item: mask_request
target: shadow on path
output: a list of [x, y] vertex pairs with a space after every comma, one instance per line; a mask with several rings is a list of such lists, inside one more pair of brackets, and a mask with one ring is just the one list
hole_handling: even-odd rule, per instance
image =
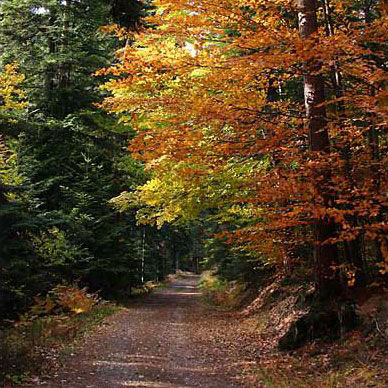
[[[150, 296], [135, 302], [127, 309], [113, 316], [105, 326], [88, 338], [76, 354], [67, 357], [64, 367], [54, 379], [43, 384], [47, 387], [102, 388], [131, 387], [215, 387], [235, 387], [239, 386], [227, 371], [230, 367], [230, 360], [222, 355], [222, 349], [213, 349], [211, 343], [203, 343], [203, 337], [207, 335], [206, 330], [201, 323], [207, 312], [199, 302], [200, 293], [197, 288], [198, 276], [192, 275], [177, 280]], [[196, 338], [201, 336], [201, 342]]]

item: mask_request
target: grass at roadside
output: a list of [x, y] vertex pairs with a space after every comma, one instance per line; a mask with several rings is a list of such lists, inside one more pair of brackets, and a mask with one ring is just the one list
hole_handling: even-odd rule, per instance
[[218, 277], [211, 271], [206, 271], [202, 273], [199, 284], [199, 289], [201, 290], [204, 302], [215, 308], [222, 310], [232, 310], [238, 308], [245, 299], [247, 295], [246, 290], [246, 285], [235, 281], [233, 282], [229, 282]]
[[58, 365], [61, 351], [65, 351], [66, 347], [72, 346], [88, 332], [103, 322], [104, 318], [120, 310], [120, 307], [113, 303], [102, 301], [94, 306], [90, 311], [78, 314], [63, 313], [55, 315], [50, 315], [39, 317], [28, 322], [17, 322], [13, 326], [5, 328], [1, 331], [0, 354], [1, 361], [0, 365], [0, 387], [1, 381], [5, 384], [20, 383], [35, 375], [45, 374]]

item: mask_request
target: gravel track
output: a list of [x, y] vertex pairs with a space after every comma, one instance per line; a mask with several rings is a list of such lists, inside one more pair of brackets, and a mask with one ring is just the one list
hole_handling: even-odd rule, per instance
[[250, 385], [242, 378], [244, 366], [253, 362], [252, 355], [246, 352], [244, 346], [236, 347], [236, 332], [232, 321], [225, 314], [209, 310], [199, 300], [200, 294], [197, 287], [198, 277], [191, 275], [170, 283], [167, 288], [158, 291], [149, 297], [143, 298], [126, 309], [108, 318], [107, 322], [89, 337], [85, 341], [73, 355], [67, 356], [63, 367], [54, 378], [43, 383], [45, 387], [94, 388], [138, 387], [173, 388], [206, 387], [213, 388], [242, 387]]

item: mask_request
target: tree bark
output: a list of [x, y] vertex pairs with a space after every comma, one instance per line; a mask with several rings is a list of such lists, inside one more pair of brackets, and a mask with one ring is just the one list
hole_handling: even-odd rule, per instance
[[[324, 85], [324, 78], [319, 74], [320, 66], [320, 62], [314, 61], [305, 64], [304, 71], [304, 95], [310, 151], [314, 153], [330, 153], [330, 143], [327, 129], [326, 110], [322, 104], [325, 100]], [[336, 232], [335, 224], [332, 219], [326, 217], [314, 221], [314, 255], [316, 287], [319, 298], [325, 299], [339, 292], [340, 284], [338, 280], [337, 271], [335, 267], [338, 262], [338, 250], [336, 245], [324, 242], [335, 236]], [[316, 0], [297, 0], [298, 9], [299, 33], [302, 39], [310, 39], [318, 30], [318, 26], [316, 12], [317, 9]], [[326, 207], [330, 206], [332, 200], [331, 196], [324, 187], [320, 187], [313, 177], [316, 187], [316, 193], [317, 197], [321, 197]], [[330, 180], [330, 171], [324, 171], [325, 181]], [[318, 173], [321, 175], [322, 171]]]
[[[356, 269], [355, 278], [355, 282], [352, 288], [362, 288], [366, 286], [367, 280], [367, 276], [365, 268], [362, 247], [362, 235], [358, 234], [353, 240], [343, 242], [345, 261], [353, 265]], [[343, 97], [342, 75], [338, 65], [335, 62], [331, 67], [331, 74], [332, 82], [336, 98], [338, 99]], [[348, 144], [341, 149], [341, 155], [345, 163], [344, 167], [346, 176], [347, 176], [352, 189], [356, 187], [356, 185], [352, 176], [351, 155], [351, 150]], [[330, 0], [322, 0], [324, 11], [326, 36], [335, 36], [335, 30], [331, 12]], [[344, 113], [345, 109], [343, 101], [337, 101], [337, 114], [340, 115]], [[357, 218], [354, 216], [349, 216], [348, 221], [353, 227], [357, 226], [358, 222]]]

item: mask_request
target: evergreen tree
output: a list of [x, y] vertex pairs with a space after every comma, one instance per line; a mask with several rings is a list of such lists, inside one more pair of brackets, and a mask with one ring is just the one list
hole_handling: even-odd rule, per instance
[[118, 44], [111, 36], [100, 32], [100, 27], [112, 22], [133, 29], [138, 25], [142, 10], [139, 2], [112, 2], [105, 0], [3, 0], [0, 4], [0, 45], [2, 49], [1, 62], [4, 64], [15, 61], [19, 62], [20, 72], [25, 75], [24, 89], [28, 97], [28, 110], [12, 119], [0, 116], [0, 128], [7, 142], [12, 142], [13, 161], [5, 166], [6, 173], [17, 177], [17, 191], [12, 195], [10, 187], [0, 190], [1, 296], [0, 306], [4, 311], [17, 310], [28, 304], [32, 296], [47, 291], [56, 284], [77, 279], [95, 289], [100, 289], [106, 295], [124, 293], [144, 281], [162, 277], [173, 266], [168, 264], [170, 252], [163, 248], [170, 238], [167, 232], [137, 226], [133, 210], [122, 215], [108, 202], [123, 191], [145, 183], [146, 177], [141, 163], [135, 162], [125, 150], [132, 135], [131, 129], [117, 125], [115, 118], [98, 111], [95, 105], [103, 97], [99, 84], [105, 80], [92, 75], [96, 70], [108, 64]]
[[3, 62], [17, 61], [20, 65], [21, 71], [27, 75], [25, 88], [29, 96], [30, 105], [30, 111], [38, 111], [50, 116], [62, 118], [69, 114], [89, 107], [96, 100], [98, 93], [98, 85], [91, 75], [95, 71], [106, 64], [112, 53], [112, 42], [110, 38], [99, 31], [100, 26], [110, 21], [110, 7], [106, 1], [81, 0], [83, 1], [61, 0], [4, 0], [1, 5], [0, 44], [3, 53], [2, 58]]

